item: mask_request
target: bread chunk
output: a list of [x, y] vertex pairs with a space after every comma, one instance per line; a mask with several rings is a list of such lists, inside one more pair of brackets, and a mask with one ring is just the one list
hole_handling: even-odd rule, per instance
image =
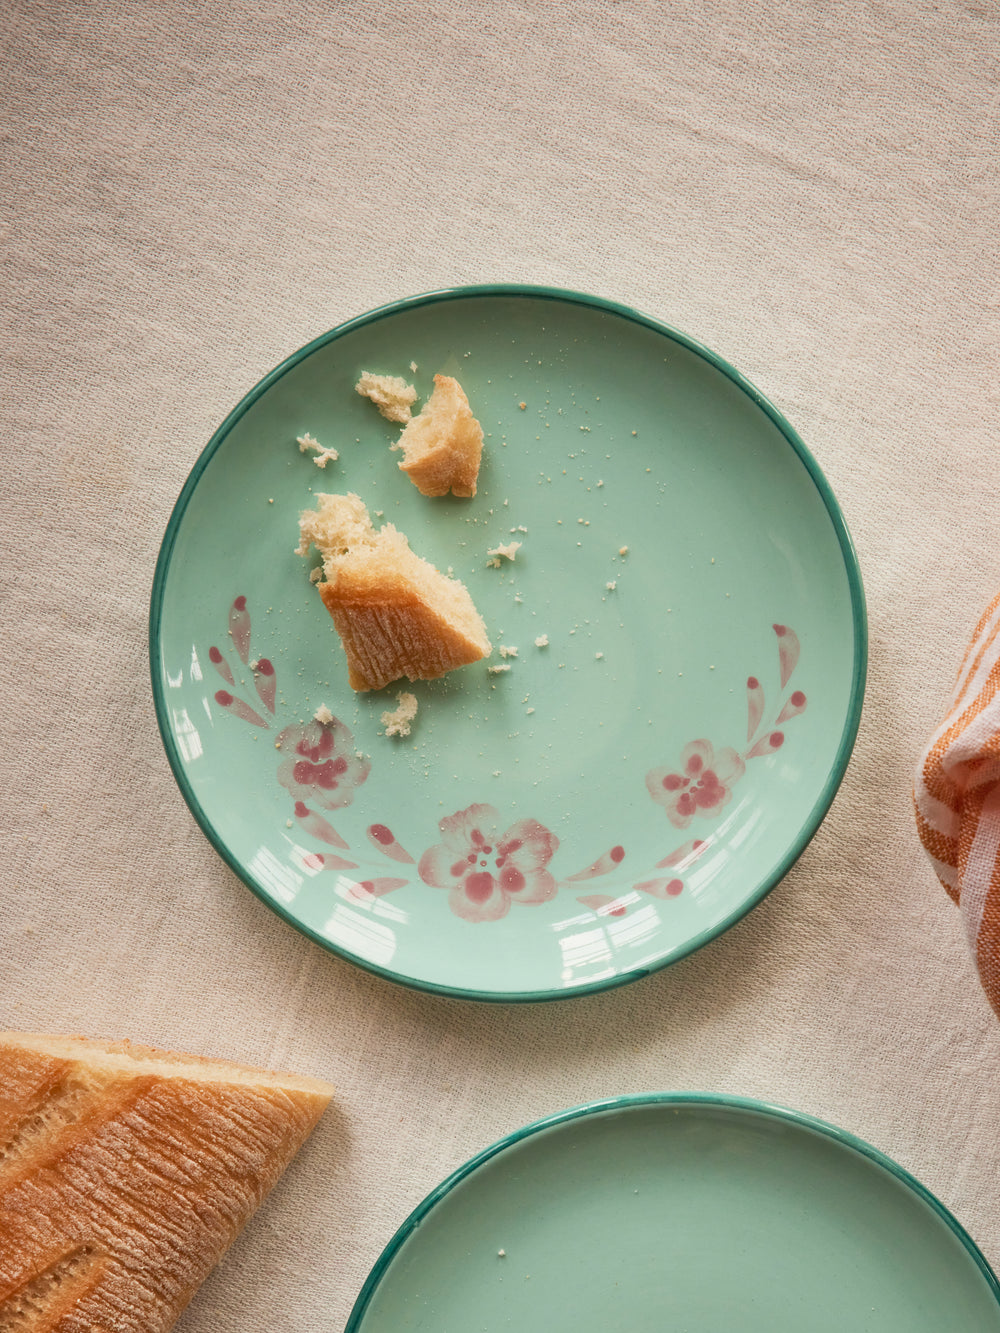
[[451, 492], [460, 497], [475, 496], [483, 443], [483, 430], [471, 411], [466, 395], [456, 379], [435, 374], [433, 392], [421, 412], [406, 425], [398, 441], [392, 447], [403, 451], [403, 460], [398, 464], [422, 494], [437, 497]]
[[375, 374], [365, 370], [355, 386], [357, 393], [370, 399], [378, 408], [381, 415], [388, 420], [399, 423], [408, 423], [411, 418], [411, 408], [417, 397], [416, 389], [410, 385], [401, 377]]
[[411, 680], [431, 680], [483, 658], [492, 650], [484, 624], [462, 582], [446, 576], [411, 550], [407, 538], [389, 522], [376, 532], [365, 505], [356, 494], [341, 495], [317, 494], [318, 508], [301, 513], [299, 554], [306, 555], [313, 544], [323, 556], [325, 580], [317, 585], [320, 596], [331, 615], [346, 652], [350, 685], [356, 692], [378, 689], [404, 676]]
[[334, 1089], [321, 1081], [130, 1044], [10, 1032], [0, 1034], [0, 1329], [12, 1333], [166, 1333], [281, 1174], [328, 1104]]

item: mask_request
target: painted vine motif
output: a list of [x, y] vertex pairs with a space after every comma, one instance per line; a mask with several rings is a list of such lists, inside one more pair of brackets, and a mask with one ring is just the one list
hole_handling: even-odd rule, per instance
[[[371, 772], [371, 760], [356, 750], [352, 731], [337, 717], [284, 726], [274, 742], [280, 756], [275, 780], [288, 793], [293, 811], [286, 823], [323, 848], [304, 851], [301, 868], [310, 873], [358, 871], [360, 876], [349, 883], [352, 897], [369, 901], [419, 881], [448, 894], [448, 906], [457, 917], [472, 923], [500, 920], [513, 908], [551, 902], [560, 892], [573, 892], [576, 902], [600, 916], [621, 917], [647, 897], [670, 901], [684, 892], [684, 872], [710, 847], [712, 836], [709, 826], [725, 809], [752, 761], [774, 755], [785, 742], [784, 726], [807, 708], [802, 690], [787, 691], [801, 652], [798, 638], [790, 627], [775, 623], [780, 683], [779, 703], [768, 721], [765, 693], [757, 676], [747, 678], [747, 742], [738, 749], [698, 738], [684, 746], [676, 762], [654, 767], [645, 776], [646, 791], [673, 829], [686, 831], [694, 823], [706, 825], [705, 835], [684, 838], [634, 882], [629, 890], [616, 894], [578, 892], [583, 885], [619, 869], [627, 856], [623, 845], [614, 845], [585, 868], [559, 879], [551, 868], [561, 843], [557, 835], [536, 819], [522, 818], [509, 823], [491, 803], [474, 803], [439, 820], [438, 839], [415, 857], [399, 842], [386, 823], [371, 823], [366, 830], [367, 847], [353, 850], [326, 815], [349, 806]], [[229, 611], [228, 636], [242, 663], [250, 670], [260, 706], [273, 718], [276, 711], [276, 671], [269, 658], [250, 659], [252, 624], [244, 595], [236, 598]], [[235, 676], [220, 647], [211, 645], [208, 658], [228, 688], [216, 690], [214, 702], [244, 723], [264, 731], [272, 728], [266, 717], [237, 694]], [[378, 873], [362, 878], [364, 866], [385, 870], [385, 860], [396, 863], [396, 874]]]

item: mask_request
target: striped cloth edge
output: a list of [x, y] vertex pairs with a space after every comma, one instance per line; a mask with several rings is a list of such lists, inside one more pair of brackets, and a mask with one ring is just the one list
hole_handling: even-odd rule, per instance
[[954, 693], [945, 717], [929, 741], [917, 767], [913, 794], [918, 834], [938, 878], [961, 911], [965, 931], [984, 989], [994, 1010], [1000, 1015], [1000, 592], [979, 620], [959, 669]]

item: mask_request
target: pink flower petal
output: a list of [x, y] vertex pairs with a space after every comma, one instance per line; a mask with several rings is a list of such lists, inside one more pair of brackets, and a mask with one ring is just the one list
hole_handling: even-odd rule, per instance
[[351, 886], [350, 895], [363, 900], [380, 897], [408, 885], [409, 881], [401, 878], [378, 877], [361, 881]]
[[517, 821], [496, 842], [497, 857], [513, 863], [522, 871], [529, 874], [546, 866], [559, 846], [559, 838], [536, 819], [527, 818]]
[[426, 850], [422, 855], [418, 864], [418, 874], [425, 883], [436, 888], [452, 888], [460, 882], [470, 865], [465, 856], [456, 856], [455, 851], [445, 843], [439, 843]]
[[485, 896], [468, 897], [464, 885], [460, 884], [451, 889], [449, 896], [449, 907], [454, 914], [467, 921], [475, 923], [499, 920], [509, 912], [511, 899], [497, 885]]
[[617, 845], [609, 850], [583, 870], [569, 877], [567, 882], [575, 882], [605, 875], [617, 867], [624, 860], [625, 852], [623, 846]]
[[719, 782], [727, 788], [744, 776], [745, 770], [745, 765], [743, 760], [736, 750], [730, 747], [725, 747], [716, 752], [713, 770]]
[[412, 864], [414, 859], [406, 849], [401, 845], [387, 826], [383, 824], [371, 824], [366, 831], [369, 841], [380, 851], [388, 857], [399, 862]]
[[241, 659], [245, 664], [248, 662], [251, 631], [251, 625], [249, 613], [246, 608], [246, 596], [239, 596], [234, 600], [229, 613], [229, 633]]
[[258, 695], [269, 711], [274, 715], [275, 709], [276, 677], [273, 665], [268, 658], [260, 658], [253, 669], [254, 680]]
[[807, 705], [806, 695], [801, 691], [794, 691], [784, 705], [776, 720], [778, 725], [800, 714], [804, 711]]
[[668, 899], [678, 896], [683, 890], [683, 881], [678, 878], [660, 878], [641, 882], [634, 885], [634, 889], [660, 899]]
[[710, 846], [706, 840], [694, 839], [687, 842], [657, 863], [657, 868], [674, 868], [683, 869], [697, 859]]
[[774, 624], [773, 628], [778, 640], [780, 678], [782, 690], [786, 686], [797, 665], [800, 654], [800, 643], [796, 634], [787, 625]]
[[577, 897], [577, 901], [595, 911], [598, 915], [620, 917], [626, 915], [628, 907], [627, 901], [605, 894], [591, 894]]
[[301, 828], [310, 836], [323, 841], [330, 845], [347, 848], [348, 844], [324, 817], [308, 808], [303, 802], [299, 801], [295, 805], [295, 816]]
[[756, 677], [750, 676], [747, 683], [748, 718], [747, 741], [751, 739], [758, 729], [763, 715], [765, 704], [765, 698], [763, 688]]
[[552, 900], [558, 893], [558, 884], [548, 871], [541, 871], [525, 876], [515, 867], [511, 867], [512, 874], [521, 877], [523, 887], [509, 887], [501, 875], [501, 888], [510, 895], [514, 902], [523, 905], [535, 905]]
[[309, 853], [303, 857], [303, 866], [314, 871], [356, 869], [358, 864], [333, 854]]
[[209, 659], [221, 677], [231, 686], [235, 686], [235, 680], [231, 669], [220, 651], [216, 646], [209, 647]]
[[712, 744], [707, 739], [698, 739], [685, 746], [681, 754], [681, 765], [684, 775], [696, 779], [704, 769], [713, 767], [714, 753]]
[[747, 758], [749, 759], [771, 755], [783, 744], [784, 736], [780, 729], [765, 734], [759, 739], [748, 753]]
[[499, 824], [499, 813], [493, 806], [486, 804], [475, 804], [439, 820], [439, 827], [445, 844], [458, 853], [466, 853], [474, 846], [495, 846]]
[[227, 691], [219, 690], [214, 696], [217, 703], [242, 720], [256, 726], [269, 730], [269, 724], [242, 700]]

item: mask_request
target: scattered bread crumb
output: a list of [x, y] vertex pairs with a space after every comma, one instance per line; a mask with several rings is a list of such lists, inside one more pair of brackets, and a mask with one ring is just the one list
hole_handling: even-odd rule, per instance
[[526, 410], [526, 406], [527, 406], [526, 402], [522, 401], [518, 405], [520, 410]]
[[501, 544], [494, 548], [488, 550], [487, 555], [492, 558], [487, 561], [488, 567], [499, 568], [501, 564], [501, 558], [506, 558], [514, 562], [516, 555], [522, 544], [519, 540], [505, 544]]
[[300, 452], [305, 453], [311, 449], [316, 450], [316, 455], [312, 460], [320, 469], [325, 469], [327, 462], [338, 460], [339, 454], [336, 449], [324, 447], [308, 433], [296, 438]]
[[386, 729], [385, 736], [408, 736], [411, 730], [410, 725], [416, 715], [418, 708], [418, 701], [412, 693], [402, 691], [398, 696], [398, 707], [394, 710], [388, 710], [382, 713], [381, 720]]
[[606, 583], [606, 589], [610, 591], [614, 591], [617, 586], [616, 580], [611, 580]]
[[487, 668], [489, 674], [498, 674], [508, 672], [512, 669], [509, 664], [499, 664], [495, 665], [492, 665]]
[[416, 389], [399, 376], [379, 375], [365, 370], [355, 386], [356, 391], [362, 396], [369, 398], [377, 407], [381, 415], [388, 420], [404, 424], [411, 420], [411, 407], [417, 397]]
[[314, 714], [314, 720], [324, 725], [330, 724], [334, 719], [334, 715], [326, 705], [322, 704]]
[[499, 647], [499, 652], [502, 658], [517, 657], [518, 653], [518, 648], [515, 646], [510, 646], [501, 644]]
[[549, 647], [549, 639], [546, 633], [535, 638], [534, 643], [536, 647], [540, 648]]
[[413, 360], [411, 360], [409, 368], [410, 368], [411, 373], [415, 373], [417, 371], [418, 367], [417, 363]]
[[628, 546], [623, 546], [619, 548], [618, 554], [623, 557], [627, 555], [629, 550]]
[[318, 566], [311, 570], [309, 576], [310, 582], [315, 584], [321, 581], [323, 577], [323, 568]]

